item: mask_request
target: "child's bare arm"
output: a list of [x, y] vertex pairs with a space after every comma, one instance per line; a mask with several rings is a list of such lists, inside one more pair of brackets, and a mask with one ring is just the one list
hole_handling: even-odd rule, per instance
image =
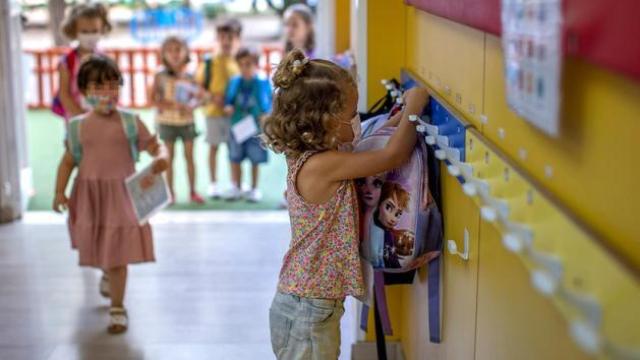
[[168, 152], [165, 146], [160, 143], [156, 137], [150, 142], [145, 150], [154, 157], [153, 167], [152, 172], [155, 174], [159, 174], [167, 170], [169, 165], [168, 160]]
[[331, 182], [372, 176], [400, 166], [407, 161], [415, 146], [416, 138], [416, 127], [407, 119], [412, 114], [420, 115], [428, 100], [428, 92], [422, 88], [415, 88], [408, 91], [406, 95], [406, 106], [399, 121], [398, 127], [384, 148], [380, 150], [356, 153], [333, 151], [324, 152], [310, 159], [309, 167], [315, 174]]
[[61, 212], [66, 209], [68, 200], [65, 194], [69, 179], [73, 170], [75, 166], [75, 162], [72, 156], [69, 152], [70, 151], [66, 151], [62, 158], [59, 165], [56, 180], [55, 192], [55, 196], [53, 206], [53, 210], [57, 212]]
[[70, 75], [67, 68], [64, 64], [60, 64], [58, 69], [59, 73], [59, 80], [60, 84], [59, 91], [59, 97], [63, 107], [64, 107], [66, 113], [72, 117], [84, 113], [84, 111], [79, 104], [76, 103], [72, 97], [70, 91]]

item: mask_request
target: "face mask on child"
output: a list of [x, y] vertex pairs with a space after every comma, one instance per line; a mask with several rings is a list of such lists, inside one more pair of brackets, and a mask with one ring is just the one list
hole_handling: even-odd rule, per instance
[[100, 113], [104, 114], [108, 114], [116, 108], [116, 101], [110, 96], [105, 96], [89, 95], [85, 97], [86, 102], [91, 108]]
[[341, 151], [350, 152], [354, 150], [354, 149], [361, 139], [362, 134], [361, 126], [361, 122], [359, 114], [350, 120], [351, 125], [353, 134], [353, 140], [349, 143], [343, 143], [338, 146], [338, 150]]
[[81, 33], [77, 36], [80, 47], [86, 50], [90, 50], [92, 51], [96, 49], [99, 41], [101, 37], [101, 34], [87, 34]]

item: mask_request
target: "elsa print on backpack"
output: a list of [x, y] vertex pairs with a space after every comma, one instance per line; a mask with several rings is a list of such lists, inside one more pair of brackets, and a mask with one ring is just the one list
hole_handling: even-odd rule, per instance
[[[361, 211], [361, 255], [376, 269], [388, 272], [405, 272], [423, 265], [436, 254], [440, 238], [436, 234], [441, 233], [441, 225], [432, 215], [440, 218], [438, 211], [430, 199], [427, 178], [425, 174], [426, 164], [426, 150], [420, 141], [410, 159], [403, 166], [373, 177], [357, 179], [356, 183]], [[355, 150], [359, 152], [376, 150], [384, 147], [395, 128], [384, 127], [360, 141]]]

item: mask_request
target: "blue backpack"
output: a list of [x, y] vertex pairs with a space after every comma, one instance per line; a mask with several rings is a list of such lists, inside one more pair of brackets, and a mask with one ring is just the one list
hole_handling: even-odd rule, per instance
[[[123, 128], [130, 147], [132, 158], [136, 163], [139, 159], [138, 140], [137, 115], [135, 113], [128, 111], [119, 109], [118, 112], [120, 116]], [[69, 150], [73, 157], [75, 163], [79, 165], [82, 158], [82, 145], [80, 141], [81, 124], [86, 119], [86, 113], [72, 118], [69, 124], [67, 141]]]

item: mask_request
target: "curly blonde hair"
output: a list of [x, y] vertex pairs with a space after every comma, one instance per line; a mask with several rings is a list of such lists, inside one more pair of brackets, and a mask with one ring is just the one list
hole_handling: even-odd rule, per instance
[[344, 110], [346, 99], [345, 85], [355, 87], [355, 82], [349, 72], [327, 60], [309, 60], [301, 49], [295, 49], [288, 53], [278, 66], [273, 78], [276, 90], [274, 98], [272, 114], [267, 118], [264, 128], [264, 142], [277, 153], [283, 153], [288, 156], [295, 157], [307, 151], [322, 151], [336, 148], [338, 144], [337, 134], [339, 114]]
[[101, 19], [103, 26], [102, 32], [107, 33], [112, 30], [112, 26], [108, 18], [108, 10], [102, 3], [89, 3], [87, 4], [80, 4], [73, 7], [68, 15], [64, 20], [61, 26], [60, 30], [63, 35], [70, 40], [74, 40], [77, 39], [77, 22], [79, 18], [88, 18], [92, 19], [97, 18]]

